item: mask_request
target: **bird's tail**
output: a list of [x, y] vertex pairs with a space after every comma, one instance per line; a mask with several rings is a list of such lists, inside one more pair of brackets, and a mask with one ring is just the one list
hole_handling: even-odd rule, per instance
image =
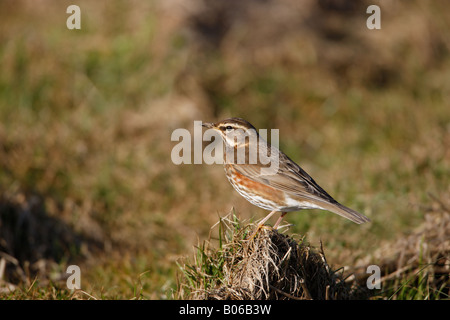
[[354, 222], [355, 223], [360, 224], [371, 221], [371, 220], [362, 214], [343, 205], [337, 202], [335, 203], [321, 203], [321, 207], [322, 207], [326, 210], [330, 211], [350, 220]]

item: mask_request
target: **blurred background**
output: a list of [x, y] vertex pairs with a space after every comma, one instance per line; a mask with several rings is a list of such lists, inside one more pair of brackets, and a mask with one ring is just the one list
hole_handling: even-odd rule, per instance
[[[48, 288], [65, 288], [65, 270], [70, 263], [80, 265], [82, 290], [96, 298], [124, 298], [171, 299], [177, 288], [177, 261], [193, 254], [193, 246], [208, 238], [213, 225], [233, 209], [243, 219], [260, 219], [268, 212], [252, 205], [236, 193], [226, 179], [221, 165], [174, 165], [169, 157], [174, 146], [170, 134], [179, 127], [193, 131], [193, 120], [209, 122], [231, 117], [243, 117], [259, 129], [280, 129], [280, 149], [299, 164], [338, 201], [370, 217], [371, 223], [359, 226], [326, 211], [310, 210], [286, 215], [286, 220], [295, 225], [287, 232], [305, 235], [314, 247], [322, 242], [330, 265], [357, 265], [360, 260], [377, 265], [379, 250], [420, 231], [428, 220], [428, 230], [442, 230], [435, 237], [445, 257], [450, 251], [450, 199], [450, 12], [446, 3], [434, 1], [254, 0], [55, 1], [47, 0], [32, 1], [4, 0], [0, 1], [0, 262], [0, 289], [4, 298], [67, 298], [72, 296]], [[73, 3], [81, 8], [81, 30], [68, 30], [66, 8]], [[381, 30], [368, 30], [366, 8], [373, 3], [381, 8]], [[427, 215], [439, 216], [438, 220], [426, 219]]]

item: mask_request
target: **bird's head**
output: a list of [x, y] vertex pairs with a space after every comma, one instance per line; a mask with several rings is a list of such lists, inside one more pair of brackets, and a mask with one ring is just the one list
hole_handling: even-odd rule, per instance
[[215, 123], [203, 123], [202, 126], [206, 128], [215, 130], [219, 133], [225, 143], [227, 147], [237, 148], [247, 146], [251, 138], [258, 138], [258, 134], [255, 128], [247, 121], [243, 119], [239, 118], [231, 118]]

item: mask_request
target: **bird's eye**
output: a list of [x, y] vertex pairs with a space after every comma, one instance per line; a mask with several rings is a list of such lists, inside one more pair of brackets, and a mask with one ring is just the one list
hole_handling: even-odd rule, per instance
[[233, 129], [232, 126], [227, 126], [225, 129], [228, 131]]

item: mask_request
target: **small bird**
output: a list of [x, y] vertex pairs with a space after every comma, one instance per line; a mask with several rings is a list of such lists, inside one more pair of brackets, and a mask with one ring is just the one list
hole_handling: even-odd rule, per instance
[[[263, 139], [249, 122], [240, 118], [231, 118], [215, 123], [202, 123], [203, 127], [219, 132], [224, 144], [224, 168], [229, 181], [239, 194], [253, 204], [264, 209], [271, 211], [258, 225], [253, 235], [262, 227], [267, 220], [277, 212], [282, 212], [273, 228], [277, 229], [286, 213], [303, 209], [319, 209], [331, 211], [358, 224], [370, 221], [367, 217], [341, 204], [334, 199], [309, 176], [304, 170], [280, 150]], [[276, 161], [276, 170], [269, 170], [272, 163], [268, 163], [267, 158]], [[262, 157], [257, 157], [255, 162], [255, 154], [259, 156], [266, 155], [266, 162], [261, 161]]]

